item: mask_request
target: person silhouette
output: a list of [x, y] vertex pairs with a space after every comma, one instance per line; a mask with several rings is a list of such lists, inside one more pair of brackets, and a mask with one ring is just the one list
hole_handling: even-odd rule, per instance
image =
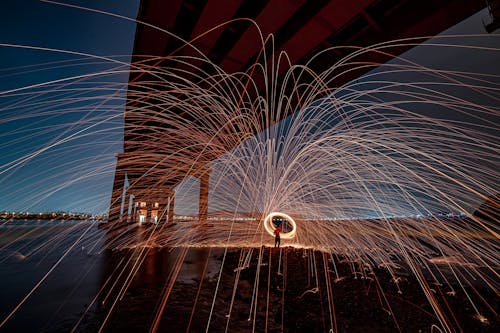
[[275, 243], [274, 247], [280, 247], [280, 234], [282, 226], [281, 223], [280, 225], [276, 227], [274, 231], [275, 237]]

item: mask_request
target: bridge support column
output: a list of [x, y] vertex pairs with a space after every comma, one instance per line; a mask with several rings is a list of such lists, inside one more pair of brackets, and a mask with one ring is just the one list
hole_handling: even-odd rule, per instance
[[136, 198], [134, 195], [134, 199], [131, 214], [131, 222], [133, 223], [137, 223], [137, 213], [138, 201], [137, 203]]
[[167, 222], [168, 214], [167, 210], [168, 208], [168, 196], [167, 198], [163, 197], [161, 197], [155, 202], [158, 202], [158, 208], [156, 208], [158, 211], [158, 223], [165, 223]]
[[202, 175], [199, 179], [200, 179], [200, 183], [199, 204], [199, 222], [204, 224], [207, 220], [208, 212], [208, 206], [209, 184], [209, 180], [210, 176], [209, 172], [206, 172], [206, 173]]
[[122, 221], [128, 223], [130, 218], [129, 211], [129, 207], [131, 196], [130, 192], [127, 187], [127, 189], [125, 189], [125, 199], [122, 217], [121, 218]]
[[173, 189], [169, 194], [168, 213], [167, 221], [168, 223], [172, 223], [174, 222], [174, 218], [175, 200], [175, 192]]
[[120, 218], [120, 212], [122, 207], [123, 193], [125, 181], [125, 170], [124, 172], [120, 154], [117, 157], [115, 173], [113, 185], [108, 216], [108, 222], [113, 223], [119, 222]]

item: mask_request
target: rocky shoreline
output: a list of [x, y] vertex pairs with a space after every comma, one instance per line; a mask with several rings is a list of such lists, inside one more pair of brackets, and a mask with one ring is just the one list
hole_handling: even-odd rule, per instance
[[[334, 264], [323, 252], [287, 248], [279, 249], [263, 248], [250, 251], [229, 250], [225, 256], [223, 269], [218, 282], [218, 271], [201, 280], [194, 277], [189, 281], [176, 282], [169, 296], [160, 323], [159, 332], [185, 332], [189, 326], [190, 332], [201, 332], [206, 330], [208, 319], [211, 313], [209, 332], [229, 332], [425, 332], [440, 332], [433, 325], [440, 327], [439, 321], [415, 277], [401, 269], [395, 280], [385, 268], [378, 268], [368, 274], [352, 274], [353, 263], [340, 260]], [[151, 249], [148, 255], [155, 258], [150, 263], [160, 270], [146, 277], [139, 272], [123, 299], [118, 303], [106, 325], [106, 331], [135, 332], [148, 331], [158, 307], [158, 301], [164, 293], [169, 269], [163, 259], [169, 249]], [[487, 293], [485, 298], [491, 309], [477, 298], [471, 287], [464, 287], [473, 296], [475, 304], [488, 321], [483, 323], [479, 320], [462, 289], [444, 284], [429, 284], [434, 297], [454, 330], [466, 332], [498, 332], [499, 324], [492, 311], [498, 312], [498, 297], [492, 293]], [[108, 305], [95, 310], [93, 318], [86, 319], [85, 329], [97, 328], [109, 310]], [[205, 261], [223, 261], [222, 249], [218, 251], [202, 254], [198, 263], [184, 262], [184, 263], [204, 266]], [[254, 288], [258, 271], [258, 287]], [[213, 303], [215, 289], [218, 296]], [[260, 261], [260, 270], [256, 269]], [[331, 286], [331, 294], [327, 285]]]

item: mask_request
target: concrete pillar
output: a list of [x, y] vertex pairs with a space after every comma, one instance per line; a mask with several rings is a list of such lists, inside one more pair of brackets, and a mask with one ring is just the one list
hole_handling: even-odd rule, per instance
[[199, 219], [200, 223], [203, 223], [207, 221], [208, 211], [208, 206], [209, 184], [209, 173], [207, 172], [200, 177], [200, 184], [199, 205]]
[[168, 214], [168, 218], [167, 222], [169, 223], [173, 223], [174, 221], [174, 217], [175, 199], [175, 191], [172, 190], [169, 194], [169, 201]]
[[120, 157], [118, 154], [117, 159], [115, 173], [112, 192], [111, 197], [110, 206], [108, 216], [108, 222], [113, 223], [119, 222], [120, 218], [120, 213], [122, 206], [123, 193], [125, 178], [125, 172], [123, 169]]
[[168, 222], [168, 197], [162, 197], [159, 202], [159, 222], [164, 223]]
[[129, 205], [131, 197], [130, 193], [128, 189], [125, 189], [125, 199], [123, 211], [122, 218], [121, 218], [123, 222], [129, 222], [129, 212], [128, 214], [129, 209]]
[[145, 209], [146, 211], [145, 218], [145, 222], [147, 223], [152, 222], [151, 219], [151, 202], [147, 199], [145, 199], [146, 205]]
[[136, 199], [134, 196], [133, 208], [131, 214], [131, 222], [133, 223], [137, 223], [137, 208], [138, 202], [134, 199]]

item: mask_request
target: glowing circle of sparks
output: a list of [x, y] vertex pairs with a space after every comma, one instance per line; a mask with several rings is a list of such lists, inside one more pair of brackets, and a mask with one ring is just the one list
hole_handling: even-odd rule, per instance
[[266, 230], [270, 235], [274, 237], [274, 230], [277, 228], [273, 225], [272, 221], [273, 217], [279, 216], [284, 218], [289, 222], [293, 229], [289, 232], [279, 234], [282, 239], [290, 239], [294, 238], [297, 230], [296, 222], [289, 215], [279, 212], [273, 212], [269, 214], [268, 214], [264, 220], [264, 226]]

